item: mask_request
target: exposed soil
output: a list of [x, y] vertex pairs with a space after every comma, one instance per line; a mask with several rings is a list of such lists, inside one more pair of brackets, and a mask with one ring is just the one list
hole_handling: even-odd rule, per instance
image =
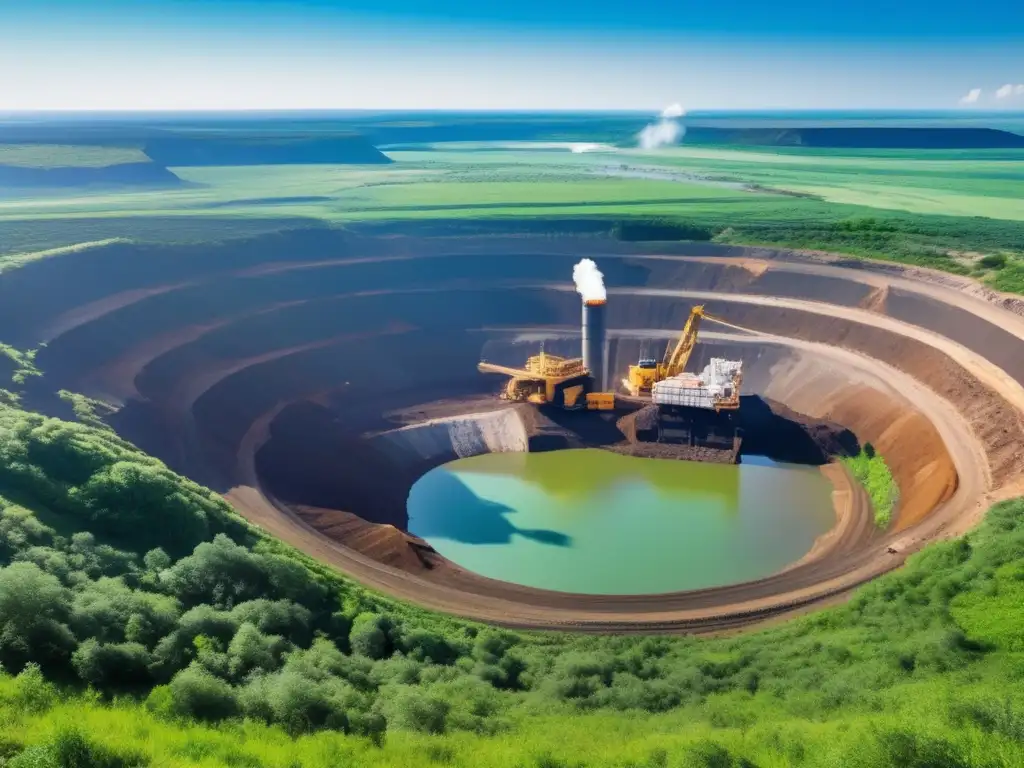
[[[1024, 489], [1024, 320], [1015, 301], [928, 271], [866, 266], [827, 256], [699, 244], [643, 245], [595, 237], [484, 236], [411, 238], [387, 229], [375, 236], [327, 231], [280, 234], [224, 246], [166, 248], [126, 245], [29, 264], [0, 279], [0, 338], [27, 346], [49, 342], [38, 354], [46, 388], [83, 391], [120, 406], [111, 420], [119, 432], [183, 472], [225, 493], [239, 511], [271, 533], [377, 589], [428, 607], [505, 625], [607, 631], [720, 631], [825, 602], [900, 564], [908, 553], [939, 537], [962, 533], [976, 523], [990, 502]], [[654, 354], [682, 325], [692, 303], [703, 300], [711, 313], [758, 335], [707, 324], [689, 367], [724, 354], [745, 360], [741, 452], [821, 465], [836, 489], [837, 525], [799, 562], [760, 582], [669, 595], [607, 596], [570, 595], [491, 581], [456, 567], [405, 532], [407, 490], [428, 468], [475, 452], [592, 446], [641, 455], [733, 461], [735, 454], [648, 443], [649, 410], [624, 400], [620, 412], [568, 414], [505, 404], [494, 396], [502, 381], [475, 373], [478, 359], [515, 364], [534, 351], [538, 332], [552, 354], [574, 354], [579, 344], [579, 303], [567, 281], [580, 255], [596, 258], [609, 286], [609, 365], [620, 376], [645, 346]], [[857, 449], [859, 440], [872, 442], [892, 468], [902, 495], [891, 530], [876, 531], [865, 496], [827, 457]]]

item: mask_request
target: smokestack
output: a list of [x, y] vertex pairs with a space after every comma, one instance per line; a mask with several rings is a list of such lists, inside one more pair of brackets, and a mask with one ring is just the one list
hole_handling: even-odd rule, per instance
[[598, 392], [606, 392], [605, 369], [605, 309], [607, 294], [602, 275], [593, 260], [584, 258], [574, 266], [573, 276], [577, 291], [583, 299], [582, 330], [582, 351], [583, 363], [589, 370]]
[[597, 391], [606, 392], [605, 371], [605, 319], [606, 299], [584, 300], [582, 310], [582, 356], [584, 366], [588, 368], [594, 380]]

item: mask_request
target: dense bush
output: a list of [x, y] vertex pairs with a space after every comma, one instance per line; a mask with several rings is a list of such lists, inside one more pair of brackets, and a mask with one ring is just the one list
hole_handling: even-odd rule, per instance
[[[521, 706], [566, 710], [665, 713], [715, 700], [704, 715], [715, 728], [749, 728], [756, 720], [746, 701], [771, 701], [807, 719], [851, 707], [876, 708], [879, 692], [900, 684], [958, 673], [999, 650], [1003, 629], [989, 626], [982, 642], [953, 617], [980, 599], [996, 599], [1024, 557], [1024, 502], [1010, 502], [994, 508], [984, 526], [969, 538], [933, 546], [900, 571], [870, 583], [848, 604], [763, 633], [702, 643], [687, 638], [629, 638], [525, 634], [485, 628], [413, 609], [370, 594], [249, 529], [221, 502], [107, 432], [0, 407], [0, 453], [11, 461], [0, 467], [0, 660], [8, 672], [23, 671], [25, 712], [47, 707], [55, 694], [37, 671], [64, 684], [91, 685], [103, 694], [148, 693], [147, 705], [161, 717], [213, 720], [242, 716], [280, 725], [291, 735], [329, 728], [380, 740], [386, 728], [434, 734], [461, 729], [487, 735], [508, 727], [508, 715]], [[1008, 739], [1023, 731], [1020, 703], [981, 702], [949, 715], [956, 721]], [[871, 742], [872, 760], [948, 758], [942, 744], [893, 736]], [[170, 521], [200, 520], [209, 538], [182, 552], [181, 545], [201, 529], [167, 542], [157, 534], [175, 526], [150, 524], [142, 535], [125, 522], [163, 515]], [[141, 496], [133, 490], [83, 494], [96, 477], [143, 477], [127, 466], [135, 461], [156, 479]], [[700, 764], [741, 764], [733, 753], [705, 744], [685, 757]]]
[[63, 726], [49, 741], [25, 750], [7, 763], [10, 768], [137, 768], [145, 764], [143, 757], [134, 753], [112, 750], [97, 743], [76, 728]]
[[666, 219], [645, 220], [641, 219], [633, 219], [617, 222], [612, 229], [612, 236], [622, 241], [710, 241], [717, 232], [708, 227], [676, 220]]

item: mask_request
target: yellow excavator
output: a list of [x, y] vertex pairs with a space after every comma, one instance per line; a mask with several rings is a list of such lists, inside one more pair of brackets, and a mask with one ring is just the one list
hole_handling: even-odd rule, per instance
[[702, 321], [706, 316], [703, 304], [692, 307], [688, 320], [674, 348], [669, 344], [662, 362], [652, 358], [641, 357], [636, 365], [629, 366], [627, 379], [623, 380], [623, 383], [632, 396], [649, 396], [655, 383], [683, 372], [697, 340], [698, 332]]
[[584, 365], [581, 358], [565, 358], [545, 353], [542, 348], [540, 354], [528, 358], [525, 367], [520, 369], [484, 362], [478, 363], [478, 370], [485, 373], [496, 373], [511, 377], [500, 397], [511, 402], [529, 402], [539, 405], [553, 405], [569, 410], [611, 410], [615, 407], [614, 393], [602, 393], [589, 391], [594, 384], [589, 371]]

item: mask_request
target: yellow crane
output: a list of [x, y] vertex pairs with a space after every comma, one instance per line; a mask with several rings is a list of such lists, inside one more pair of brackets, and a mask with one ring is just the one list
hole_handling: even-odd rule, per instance
[[632, 396], [650, 395], [655, 383], [683, 372], [697, 340], [698, 332], [702, 321], [706, 316], [703, 305], [698, 305], [693, 307], [682, 332], [674, 348], [669, 344], [662, 362], [652, 358], [641, 358], [636, 365], [629, 366], [628, 378], [622, 381]]

